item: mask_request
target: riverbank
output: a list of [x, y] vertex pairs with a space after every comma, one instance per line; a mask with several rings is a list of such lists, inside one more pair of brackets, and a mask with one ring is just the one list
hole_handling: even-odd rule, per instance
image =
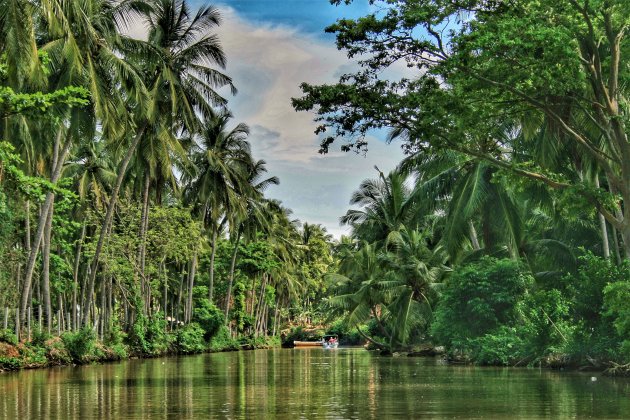
[[163, 333], [162, 344], [147, 346], [153, 351], [143, 352], [126, 343], [119, 337], [108, 342], [97, 340], [94, 332], [90, 330], [66, 333], [59, 337], [53, 337], [46, 334], [35, 333], [30, 341], [24, 340], [18, 342], [16, 336], [5, 330], [0, 332], [0, 372], [13, 371], [24, 369], [36, 369], [49, 367], [106, 363], [131, 359], [219, 352], [270, 348], [279, 346], [279, 340], [274, 337], [248, 337], [232, 338], [227, 329], [221, 329], [206, 343], [191, 339], [184, 328], [177, 331]]

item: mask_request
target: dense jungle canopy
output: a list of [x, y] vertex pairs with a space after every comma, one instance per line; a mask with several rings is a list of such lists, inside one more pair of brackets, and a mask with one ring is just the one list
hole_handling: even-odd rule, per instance
[[[351, 228], [351, 236], [335, 239], [320, 225], [294, 220], [282, 203], [265, 197], [266, 190], [281, 182], [252, 154], [247, 123], [233, 121], [227, 95], [237, 94], [216, 29], [222, 18], [215, 6], [194, 7], [186, 0], [0, 0], [0, 267], [0, 305], [5, 326], [0, 339], [14, 343], [33, 327], [43, 339], [56, 330], [69, 348], [97, 338], [120, 355], [199, 351], [239, 346], [239, 340], [283, 336], [288, 340], [305, 336], [304, 327], [337, 334], [348, 343], [365, 343], [383, 350], [412, 350], [427, 344], [445, 346], [450, 358], [489, 364], [596, 365], [623, 371], [630, 360], [630, 167], [627, 101], [630, 6], [627, 0], [570, 0], [558, 3], [533, 0], [372, 0], [373, 14], [357, 19], [341, 19], [327, 28], [355, 69], [330, 85], [302, 84], [303, 96], [292, 99], [295, 110], [315, 112], [323, 154], [340, 141], [342, 150], [369, 153], [368, 138], [388, 130], [388, 140], [403, 147], [406, 157], [392, 173], [379, 171], [359, 185], [341, 222]], [[129, 37], [129, 27], [140, 23], [146, 27], [146, 39]]]

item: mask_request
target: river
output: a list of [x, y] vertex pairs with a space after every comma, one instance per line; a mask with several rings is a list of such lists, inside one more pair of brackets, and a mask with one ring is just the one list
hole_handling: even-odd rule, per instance
[[558, 372], [548, 370], [447, 366], [432, 358], [381, 357], [361, 349], [326, 350], [315, 348], [264, 350], [128, 361], [112, 364], [55, 368], [0, 374], [0, 418], [62, 418], [66, 419], [101, 418], [121, 419], [126, 418], [244, 418], [251, 419], [274, 418], [306, 419], [325, 418], [561, 418], [630, 418], [630, 380], [604, 377], [598, 373]]

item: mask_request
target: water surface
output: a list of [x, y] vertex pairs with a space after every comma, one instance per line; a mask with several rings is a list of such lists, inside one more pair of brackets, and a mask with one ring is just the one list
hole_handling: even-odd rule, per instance
[[602, 377], [599, 373], [557, 372], [546, 370], [446, 366], [431, 358], [381, 357], [360, 349], [325, 350], [315, 348], [265, 350], [155, 359], [133, 360], [114, 364], [56, 368], [0, 374], [0, 418], [56, 418], [77, 419], [98, 417], [115, 419], [130, 418], [289, 418], [293, 419], [336, 418], [630, 418], [630, 380]]

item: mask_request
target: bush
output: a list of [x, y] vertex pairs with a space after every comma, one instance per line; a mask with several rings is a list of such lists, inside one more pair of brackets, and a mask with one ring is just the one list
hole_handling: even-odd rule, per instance
[[73, 361], [76, 363], [85, 363], [95, 354], [96, 344], [96, 334], [92, 328], [89, 327], [85, 327], [76, 332], [66, 332], [61, 337], [65, 347]]
[[222, 351], [239, 350], [239, 343], [231, 337], [229, 330], [225, 326], [221, 326], [216, 333], [210, 340], [209, 345], [210, 350], [215, 352]]
[[22, 366], [22, 362], [19, 358], [15, 357], [0, 357], [0, 370], [17, 370], [21, 368]]
[[511, 328], [503, 326], [495, 331], [469, 341], [470, 357], [476, 363], [484, 365], [502, 365], [506, 366], [514, 364], [527, 355], [523, 355], [524, 341], [516, 328]]
[[128, 349], [124, 342], [128, 335], [122, 330], [119, 322], [113, 322], [111, 327], [105, 336], [104, 342], [109, 348], [111, 352], [113, 357], [118, 360], [124, 359], [128, 357]]
[[1, 330], [0, 331], [0, 342], [4, 342], [9, 344], [16, 345], [18, 344], [18, 340], [17, 337], [11, 330], [7, 329], [3, 329]]
[[[343, 318], [342, 319], [335, 320], [325, 334], [329, 335], [338, 335], [340, 345], [360, 345], [365, 343], [365, 338], [358, 332], [356, 328], [349, 329], [346, 324]], [[366, 331], [368, 327], [366, 326], [361, 326], [362, 331]]]
[[576, 328], [575, 324], [571, 321], [571, 302], [557, 289], [540, 290], [526, 297], [522, 305], [524, 317], [524, 326], [518, 334], [525, 339], [526, 353], [537, 359], [553, 353], [564, 353]]
[[206, 298], [197, 299], [196, 305], [193, 311], [193, 315], [192, 320], [198, 324], [204, 331], [204, 336], [205, 340], [208, 340], [216, 334], [221, 326], [223, 326], [225, 322], [225, 317], [223, 312], [217, 306], [213, 304]]
[[155, 356], [163, 354], [167, 351], [170, 345], [170, 336], [166, 332], [166, 321], [161, 313], [157, 313], [150, 319], [142, 315], [139, 315], [130, 330], [129, 335], [129, 344], [134, 352], [149, 356]]
[[444, 345], [452, 352], [458, 350], [465, 351], [470, 350], [470, 341], [488, 334], [495, 334], [495, 330], [502, 326], [512, 327], [522, 320], [522, 315], [519, 310], [518, 302], [523, 300], [529, 287], [533, 284], [533, 278], [526, 273], [518, 261], [485, 257], [476, 263], [465, 266], [454, 272], [446, 285], [441, 299], [435, 312], [435, 316], [431, 332], [437, 342]]
[[205, 331], [196, 323], [191, 323], [179, 329], [176, 334], [176, 344], [179, 352], [186, 354], [203, 352], [206, 348], [204, 337]]
[[44, 329], [40, 330], [41, 329], [38, 329], [34, 330], [30, 344], [31, 346], [40, 347], [46, 347], [46, 342], [52, 338], [52, 335], [47, 333], [48, 332]]
[[624, 344], [623, 337], [630, 333], [630, 326], [627, 322], [628, 317], [627, 300], [630, 296], [630, 263], [626, 260], [622, 265], [617, 265], [610, 261], [588, 252], [579, 258], [579, 268], [576, 274], [567, 275], [563, 280], [567, 283], [567, 290], [570, 298], [573, 302], [572, 323], [575, 327], [575, 332], [567, 346], [567, 351], [576, 364], [589, 363], [593, 360], [609, 361], [611, 360], [630, 361], [630, 344]]

